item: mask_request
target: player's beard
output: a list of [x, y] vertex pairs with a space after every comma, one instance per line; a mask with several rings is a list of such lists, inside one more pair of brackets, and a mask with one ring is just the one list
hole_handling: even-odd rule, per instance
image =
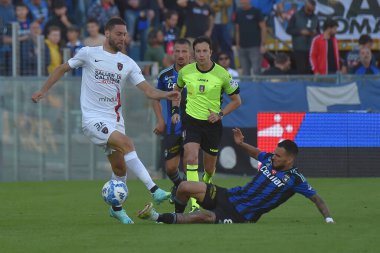
[[114, 40], [110, 37], [109, 42], [109, 44], [112, 49], [117, 52], [121, 51], [121, 48], [118, 48], [118, 47]]

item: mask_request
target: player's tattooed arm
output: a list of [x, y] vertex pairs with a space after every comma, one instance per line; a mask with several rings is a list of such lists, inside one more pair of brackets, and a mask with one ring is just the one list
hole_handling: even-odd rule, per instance
[[312, 196], [311, 195], [310, 199], [316, 206], [325, 219], [326, 222], [328, 223], [332, 223], [334, 222], [332, 218], [331, 217], [329, 210], [326, 203], [324, 201], [318, 194], [316, 194]]

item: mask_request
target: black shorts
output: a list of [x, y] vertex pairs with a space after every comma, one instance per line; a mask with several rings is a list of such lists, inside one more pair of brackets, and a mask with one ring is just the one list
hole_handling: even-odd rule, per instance
[[215, 223], [246, 223], [247, 221], [239, 214], [237, 212], [232, 204], [228, 201], [227, 190], [226, 188], [221, 187], [211, 184], [207, 184], [207, 188], [206, 192], [205, 197], [202, 203], [197, 203], [203, 208], [209, 210], [215, 213], [216, 217]]
[[215, 123], [211, 123], [206, 120], [199, 120], [192, 117], [186, 114], [184, 122], [184, 144], [191, 142], [199, 143], [202, 150], [211, 155], [217, 156], [219, 149], [219, 147], [221, 140], [223, 128], [221, 121]]
[[169, 160], [173, 158], [178, 155], [182, 155], [183, 153], [183, 139], [182, 135], [176, 135], [172, 134], [174, 135], [165, 135], [164, 140], [164, 147], [165, 151], [164, 152], [165, 160]]

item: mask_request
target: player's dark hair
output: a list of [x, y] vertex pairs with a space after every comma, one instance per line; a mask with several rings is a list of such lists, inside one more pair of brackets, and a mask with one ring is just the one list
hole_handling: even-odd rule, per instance
[[176, 44], [185, 45], [189, 45], [187, 46], [191, 47], [191, 43], [188, 39], [184, 38], [180, 38], [174, 41], [174, 45]]
[[209, 44], [210, 51], [211, 49], [212, 51], [212, 46], [211, 39], [209, 37], [205, 36], [200, 36], [196, 38], [193, 43], [193, 49], [195, 52], [195, 47], [196, 45], [204, 42], [208, 44]]
[[360, 36], [358, 41], [359, 45], [364, 45], [368, 43], [372, 43], [373, 41], [373, 39], [369, 36], [371, 35], [365, 34], [364, 34]]
[[287, 152], [288, 153], [292, 155], [297, 156], [298, 152], [298, 147], [296, 143], [291, 140], [286, 139], [278, 143], [277, 147], [279, 147], [284, 148]]
[[123, 19], [116, 17], [114, 18], [109, 19], [105, 26], [105, 31], [109, 31], [113, 29], [115, 25], [122, 25], [126, 26], [126, 22]]

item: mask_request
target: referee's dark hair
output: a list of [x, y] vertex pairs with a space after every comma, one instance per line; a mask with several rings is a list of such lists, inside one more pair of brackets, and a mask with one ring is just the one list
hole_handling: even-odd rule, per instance
[[278, 143], [277, 147], [279, 147], [284, 148], [287, 152], [288, 153], [294, 156], [297, 156], [298, 152], [298, 147], [296, 143], [291, 140], [287, 139]]
[[196, 38], [193, 43], [193, 49], [195, 52], [195, 46], [198, 44], [205, 42], [210, 45], [209, 46], [210, 50], [212, 50], [212, 43], [210, 38], [206, 36], [200, 36]]
[[113, 29], [115, 25], [125, 25], [126, 27], [126, 23], [123, 19], [116, 17], [109, 19], [106, 24], [105, 27], [105, 31], [109, 31]]

